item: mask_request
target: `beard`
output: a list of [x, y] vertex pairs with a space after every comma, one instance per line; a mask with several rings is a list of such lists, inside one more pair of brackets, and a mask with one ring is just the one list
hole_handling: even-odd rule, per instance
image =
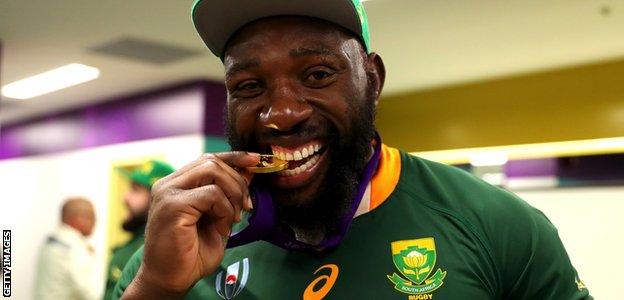
[[[291, 229], [304, 240], [321, 242], [322, 238], [339, 230], [338, 226], [342, 217], [350, 211], [357, 190], [359, 178], [365, 167], [370, 157], [372, 148], [371, 142], [375, 134], [374, 120], [375, 112], [375, 95], [370, 84], [366, 92], [364, 101], [349, 101], [350, 131], [342, 137], [334, 125], [320, 126], [326, 128], [327, 144], [328, 153], [326, 158], [329, 166], [321, 186], [311, 198], [304, 201], [293, 201], [299, 194], [298, 189], [270, 189], [276, 209], [277, 221], [279, 225], [286, 226]], [[229, 120], [226, 126], [228, 141], [234, 151], [259, 151], [257, 137], [244, 138], [235, 133], [233, 120]], [[270, 186], [266, 176], [257, 176], [253, 178], [254, 184], [266, 187]], [[319, 132], [319, 128], [305, 128], [305, 124], [299, 129], [303, 132]]]
[[148, 210], [144, 210], [146, 211], [141, 212], [138, 214], [134, 215], [130, 215], [122, 224], [122, 229], [125, 231], [129, 232], [133, 232], [145, 226], [147, 222], [148, 214]]

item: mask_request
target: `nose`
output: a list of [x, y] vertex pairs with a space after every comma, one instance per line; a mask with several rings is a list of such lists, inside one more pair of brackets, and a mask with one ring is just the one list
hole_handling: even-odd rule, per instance
[[129, 207], [130, 198], [130, 194], [128, 193], [124, 194], [124, 195], [122, 199], [123, 202], [126, 207]]
[[260, 123], [264, 126], [276, 128], [280, 131], [291, 131], [304, 122], [309, 119], [313, 112], [313, 108], [304, 100], [301, 93], [285, 81], [278, 81], [273, 89], [269, 91], [269, 102], [260, 115]]

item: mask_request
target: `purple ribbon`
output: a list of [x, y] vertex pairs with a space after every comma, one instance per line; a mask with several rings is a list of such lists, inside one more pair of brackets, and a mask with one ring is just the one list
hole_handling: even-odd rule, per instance
[[272, 198], [269, 192], [259, 187], [252, 187], [251, 193], [254, 204], [254, 210], [252, 214], [248, 219], [249, 225], [240, 231], [232, 234], [227, 244], [227, 248], [231, 248], [254, 242], [260, 240], [266, 241], [288, 250], [323, 250], [332, 248], [338, 246], [346, 234], [348, 229], [359, 206], [368, 185], [375, 173], [380, 159], [381, 147], [381, 139], [376, 132], [374, 150], [373, 155], [365, 167], [359, 179], [357, 191], [351, 205], [350, 210], [342, 216], [339, 223], [337, 232], [324, 238], [319, 245], [311, 245], [297, 240], [293, 232], [277, 226], [275, 211]]

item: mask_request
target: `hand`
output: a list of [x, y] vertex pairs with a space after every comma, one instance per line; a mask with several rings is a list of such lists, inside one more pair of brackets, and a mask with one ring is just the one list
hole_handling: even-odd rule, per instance
[[252, 205], [249, 195], [248, 186], [252, 175], [244, 170], [240, 173], [234, 170], [256, 165], [260, 160], [260, 155], [242, 152], [225, 152], [214, 154], [206, 154], [199, 159], [155, 183], [152, 189], [152, 200], [147, 224], [143, 262], [135, 278], [124, 294], [141, 295], [177, 296], [183, 296], [199, 279], [213, 273], [220, 264], [224, 256], [225, 246], [233, 223], [241, 220], [242, 210], [252, 210]]

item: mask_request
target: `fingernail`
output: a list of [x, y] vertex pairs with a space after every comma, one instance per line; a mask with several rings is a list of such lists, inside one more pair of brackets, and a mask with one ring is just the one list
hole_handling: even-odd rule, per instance
[[246, 200], [247, 204], [247, 205], [251, 211], [253, 208], [253, 204], [252, 200], [250, 196], [248, 196]]

